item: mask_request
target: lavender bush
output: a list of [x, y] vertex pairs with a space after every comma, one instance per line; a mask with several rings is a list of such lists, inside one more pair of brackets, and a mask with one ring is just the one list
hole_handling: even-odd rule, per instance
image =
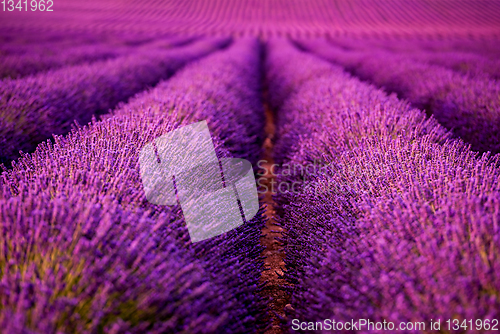
[[480, 77], [485, 76], [496, 80], [500, 79], [500, 62], [475, 54], [455, 51], [453, 52], [429, 52], [421, 51], [409, 54], [404, 54], [404, 56], [426, 64], [441, 66], [473, 77]]
[[[499, 303], [496, 295], [500, 287], [497, 264], [500, 257], [498, 220], [500, 216], [499, 160], [486, 154], [479, 158], [460, 141], [450, 139], [448, 134], [433, 118], [427, 119], [424, 113], [344, 73], [339, 69], [298, 51], [282, 42], [272, 42], [268, 47], [267, 70], [272, 95], [283, 96], [283, 91], [292, 91], [276, 111], [285, 126], [278, 126], [279, 138], [275, 146], [284, 148], [278, 152], [292, 151], [281, 159], [290, 164], [301, 164], [318, 159], [329, 165], [312, 177], [299, 193], [278, 194], [280, 221], [286, 231], [283, 241], [286, 251], [286, 279], [295, 285], [291, 304], [295, 310], [291, 317], [308, 321], [366, 319], [374, 321], [428, 321], [432, 319], [477, 319], [498, 318]], [[307, 64], [312, 72], [321, 70], [322, 76], [307, 77], [297, 64]], [[301, 176], [281, 174], [278, 181], [290, 182]], [[295, 133], [290, 133], [288, 124], [297, 125]]]
[[178, 38], [161, 39], [148, 43], [133, 47], [126, 45], [122, 45], [115, 43], [102, 43], [85, 44], [80, 46], [58, 45], [54, 45], [50, 47], [46, 45], [41, 49], [50, 48], [42, 52], [38, 52], [32, 47], [30, 52], [22, 55], [16, 54], [2, 57], [0, 67], [0, 78], [9, 78], [14, 79], [44, 71], [53, 70], [66, 66], [70, 66], [95, 61], [109, 59], [129, 54], [141, 50], [146, 51], [150, 49], [165, 48], [187, 44], [192, 38]]
[[365, 38], [360, 38], [356, 39], [347, 37], [342, 38], [338, 37], [329, 39], [329, 43], [347, 50], [357, 50], [370, 51], [383, 49], [392, 52], [409, 54], [426, 53], [431, 53], [436, 55], [457, 53], [469, 57], [479, 57], [491, 60], [496, 60], [500, 54], [500, 49], [495, 39], [456, 39], [450, 38], [444, 39], [418, 38], [411, 36], [402, 39], [392, 35], [387, 35], [384, 39]]
[[[260, 84], [262, 77], [257, 69], [259, 65], [258, 54], [260, 46], [256, 41], [243, 39], [238, 45], [232, 48], [233, 57], [225, 60], [228, 71], [240, 73], [247, 79], [240, 82], [234, 81], [233, 75], [221, 76], [219, 67], [208, 68], [201, 72], [190, 70], [191, 75], [178, 79], [175, 85], [171, 85], [168, 81], [164, 81], [149, 91], [139, 94], [118, 109], [103, 117], [111, 117], [125, 113], [136, 113], [148, 107], [150, 112], [156, 113], [179, 108], [185, 108], [196, 112], [196, 118], [207, 120], [209, 126], [217, 127], [221, 138], [234, 147], [232, 151], [235, 156], [255, 162], [260, 155], [263, 141], [263, 132], [264, 116]], [[213, 99], [219, 100], [225, 105], [219, 110], [214, 110]], [[242, 58], [252, 66], [241, 66]], [[223, 58], [223, 54], [219, 53], [211, 58]], [[241, 121], [230, 121], [236, 115]], [[254, 48], [254, 52], [247, 51], [250, 46]], [[258, 88], [249, 90], [248, 85]], [[220, 92], [224, 93], [224, 98], [219, 97]], [[248, 119], [252, 119], [252, 122], [244, 122]]]
[[50, 58], [57, 55], [58, 53], [72, 49], [76, 49], [94, 46], [113, 46], [117, 48], [136, 47], [143, 46], [159, 40], [173, 40], [175, 45], [177, 41], [191, 39], [191, 37], [185, 37], [173, 35], [157, 35], [151, 36], [131, 34], [127, 32], [111, 33], [95, 32], [77, 32], [79, 33], [68, 32], [46, 31], [42, 34], [32, 34], [20, 31], [13, 33], [7, 33], [3, 30], [0, 34], [0, 55], [1, 59], [16, 56], [22, 57], [31, 55], [40, 57], [41, 61], [45, 61], [41, 58], [43, 56]]
[[0, 66], [0, 78], [9, 78], [14, 79], [44, 71], [74, 65], [81, 63], [109, 59], [119, 56], [131, 51], [126, 48], [119, 49], [115, 46], [105, 45], [98, 45], [92, 44], [66, 49], [57, 49], [54, 55], [48, 56], [44, 54], [31, 53], [24, 55], [14, 55], [2, 57], [2, 62]]
[[429, 46], [419, 45], [420, 43], [414, 41], [410, 42], [380, 41], [367, 40], [369, 41], [357, 40], [334, 40], [330, 42], [336, 46], [350, 51], [377, 52], [382, 52], [387, 51], [391, 52], [390, 56], [393, 57], [397, 54], [427, 64], [440, 66], [475, 77], [480, 76], [486, 76], [496, 80], [500, 79], [500, 63], [496, 57], [489, 57], [489, 54], [482, 49], [483, 52], [474, 53], [469, 49], [468, 51], [452, 48], [445, 48], [441, 50], [436, 50]]
[[441, 66], [472, 77], [488, 77], [496, 80], [500, 79], [500, 62], [478, 54], [457, 51], [439, 52], [434, 52], [421, 50], [416, 52], [402, 53], [403, 56], [425, 64]]
[[188, 46], [165, 51], [157, 50], [142, 51], [134, 54], [107, 61], [65, 68], [31, 77], [15, 80], [2, 80], [0, 87], [0, 159], [7, 161], [16, 158], [19, 150], [30, 151], [41, 141], [48, 138], [53, 134], [61, 134], [67, 132], [73, 122], [86, 123], [91, 119], [92, 115], [106, 112], [120, 102], [156, 83], [160, 80], [166, 78], [186, 63], [209, 53], [227, 44], [229, 40], [221, 38], [200, 41]]
[[[259, 44], [253, 40], [237, 42], [226, 51], [216, 53], [189, 66], [155, 89], [136, 97], [130, 104], [122, 106], [105, 119], [74, 130], [66, 136], [54, 136], [54, 142], [41, 143], [35, 152], [21, 157], [11, 170], [4, 172], [0, 181], [1, 221], [0, 281], [2, 290], [0, 324], [11, 333], [101, 332], [129, 333], [246, 333], [262, 329], [264, 304], [257, 294], [262, 263], [259, 241], [263, 218], [261, 214], [236, 230], [209, 240], [191, 244], [178, 207], [157, 206], [147, 202], [141, 185], [138, 162], [139, 151], [147, 142], [177, 127], [207, 118], [220, 157], [254, 146], [251, 151], [258, 152], [260, 148], [258, 142], [246, 140], [246, 134], [260, 139], [263, 126], [260, 108], [254, 101], [260, 95], [259, 64]], [[229, 139], [219, 136], [232, 128], [246, 132], [242, 133], [234, 131]]]
[[473, 78], [458, 74], [442, 67], [419, 62], [400, 55], [392, 55], [386, 52], [349, 52], [331, 46], [323, 41], [299, 41], [301, 46], [315, 53], [328, 60], [338, 63], [362, 79], [367, 80], [389, 91], [397, 93], [400, 97], [408, 99], [414, 106], [424, 109], [433, 114], [438, 121], [465, 141], [471, 144], [474, 150], [483, 151], [500, 152], [500, 102], [498, 98], [500, 94], [500, 84], [496, 81], [485, 78]]

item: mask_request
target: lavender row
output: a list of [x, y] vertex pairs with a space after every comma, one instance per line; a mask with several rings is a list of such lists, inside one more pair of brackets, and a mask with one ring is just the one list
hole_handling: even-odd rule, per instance
[[393, 35], [385, 39], [373, 39], [333, 38], [328, 41], [333, 44], [346, 50], [371, 51], [375, 49], [383, 49], [389, 51], [398, 53], [400, 52], [409, 54], [422, 52], [438, 54], [453, 53], [466, 54], [472, 56], [483, 57], [490, 60], [496, 60], [500, 52], [497, 41], [493, 39], [481, 40], [461, 39], [454, 39], [452, 38], [440, 40], [418, 39], [411, 38], [405, 39], [395, 39]]
[[[139, 113], [146, 106], [152, 106], [149, 111], [154, 113], [177, 108], [196, 110], [198, 119], [206, 119], [210, 128], [212, 121], [218, 129], [220, 136], [228, 143], [236, 144], [240, 149], [231, 151], [237, 156], [254, 162], [261, 154], [261, 147], [264, 140], [262, 126], [265, 120], [261, 95], [247, 88], [251, 79], [251, 87], [260, 87], [261, 77], [254, 67], [243, 67], [237, 70], [247, 79], [241, 82], [223, 82], [217, 67], [211, 72], [208, 68], [202, 72], [191, 74], [198, 80], [194, 81], [188, 76], [176, 81], [176, 85], [172, 86], [168, 81], [162, 82], [149, 91], [139, 94], [117, 110], [112, 112], [103, 118], [111, 117], [125, 113]], [[244, 59], [249, 57], [246, 43], [239, 42], [238, 47], [233, 48], [234, 57], [225, 60], [230, 71], [236, 71], [236, 67], [240, 65], [241, 60], [237, 59], [236, 53], [240, 51], [240, 57]], [[224, 109], [215, 111], [210, 100], [218, 95], [222, 89], [226, 97]], [[251, 39], [251, 45], [256, 49], [251, 54], [252, 58], [259, 52], [260, 45]], [[238, 122], [226, 120], [236, 116], [242, 120]], [[198, 79], [201, 75], [205, 76], [204, 80]], [[223, 85], [232, 88], [227, 90]], [[252, 122], [247, 122], [246, 119], [252, 119]], [[239, 101], [237, 106], [233, 101]], [[246, 106], [242, 109], [243, 101]], [[257, 61], [253, 58], [252, 64]], [[215, 81], [219, 85], [213, 85]], [[217, 56], [222, 57], [222, 53]]]
[[[118, 333], [247, 333], [263, 329], [264, 302], [258, 297], [260, 272], [262, 268], [260, 233], [263, 223], [262, 214], [237, 229], [212, 239], [192, 244], [178, 206], [172, 207], [153, 205], [147, 202], [140, 178], [138, 155], [143, 146], [157, 137], [180, 126], [207, 119], [219, 157], [230, 156], [250, 147], [256, 153], [260, 147], [258, 141], [248, 142], [246, 135], [261, 139], [263, 125], [261, 105], [254, 103], [260, 96], [259, 64], [260, 59], [258, 42], [252, 41], [236, 41], [228, 50], [215, 53], [186, 67], [169, 80], [147, 93], [143, 93], [105, 119], [74, 130], [66, 136], [55, 136], [55, 143], [43, 142], [33, 154], [22, 156], [11, 170], [4, 172], [1, 179], [0, 220], [0, 267], [1, 295], [0, 326], [11, 333], [101, 332]], [[232, 130], [228, 138], [220, 135]]]
[[139, 50], [135, 50], [134, 47], [108, 44], [91, 44], [74, 47], [62, 46], [64, 47], [55, 47], [49, 52], [40, 53], [34, 52], [22, 55], [14, 55], [2, 57], [0, 67], [0, 78], [9, 78], [14, 79], [44, 71], [53, 70], [66, 66], [70, 66], [88, 62], [109, 59], [139, 51], [145, 51], [152, 48], [169, 47], [185, 44], [191, 39], [185, 38], [176, 38], [174, 39], [163, 39], [139, 46]]
[[452, 49], [448, 50], [429, 50], [423, 45], [419, 47], [418, 44], [408, 42], [404, 43], [391, 41], [337, 41], [335, 40], [331, 43], [350, 50], [368, 52], [382, 52], [387, 51], [391, 52], [390, 56], [396, 56], [392, 53], [400, 54], [411, 59], [427, 64], [441, 66], [473, 77], [482, 76], [486, 76], [496, 80], [500, 79], [500, 62], [496, 59], [491, 59], [486, 54], [480, 54]]
[[[390, 133], [394, 136], [405, 136], [410, 140], [428, 132], [438, 142], [444, 141], [450, 134], [436, 126], [436, 121], [432, 119], [426, 121], [424, 114], [410, 108], [408, 104], [397, 100], [395, 96], [387, 96], [373, 87], [361, 84], [351, 77], [340, 68], [294, 49], [291, 44], [285, 41], [274, 41], [268, 45], [268, 61], [266, 65], [267, 79], [269, 83], [271, 102], [277, 97], [281, 97], [272, 105], [276, 113], [277, 122], [276, 139], [274, 146], [275, 160], [281, 167], [278, 183], [291, 184], [302, 180], [301, 187], [305, 186], [317, 176], [318, 168], [331, 164], [330, 150], [340, 154], [357, 147], [362, 139], [371, 135]], [[291, 282], [296, 282], [299, 269], [307, 258], [301, 249], [313, 246], [310, 242], [294, 242], [304, 236], [307, 241], [309, 232], [315, 234], [318, 227], [294, 232], [295, 227], [284, 219], [289, 236], [285, 240], [293, 241], [294, 247], [287, 248], [288, 278]], [[275, 199], [281, 209], [288, 204], [291, 213], [295, 212], [295, 202], [288, 197], [299, 195], [280, 191]], [[329, 140], [339, 127], [354, 127], [351, 133], [344, 134], [343, 142], [333, 144], [321, 138], [322, 135]], [[365, 125], [365, 118], [374, 116], [380, 119], [379, 123]], [[373, 108], [353, 109], [359, 106], [358, 100], [376, 106]], [[306, 173], [304, 168], [312, 164], [317, 169]], [[322, 73], [312, 77], [309, 73]], [[309, 206], [304, 210], [312, 210]], [[317, 235], [322, 236], [322, 230]], [[331, 98], [338, 95], [338, 99]], [[298, 188], [296, 193], [302, 192]]]
[[[256, 162], [259, 157], [263, 140], [264, 116], [261, 98], [260, 57], [260, 46], [257, 40], [238, 40], [227, 53], [218, 52], [183, 71], [183, 75], [175, 78], [175, 82], [164, 82], [149, 92], [139, 95], [124, 106], [107, 116], [111, 118], [147, 113], [152, 118], [169, 112], [171, 117], [182, 125], [198, 120], [206, 120], [212, 134], [217, 134], [213, 140], [229, 150], [230, 154], [225, 154], [223, 149], [218, 150], [219, 156], [232, 156]], [[213, 273], [217, 273], [219, 283], [232, 289], [218, 302], [225, 303], [226, 297], [233, 296], [237, 302], [223, 307], [231, 314], [226, 324], [214, 332], [237, 333], [256, 332], [265, 327], [264, 318], [264, 302], [256, 295], [261, 288], [259, 281], [262, 265], [260, 239], [260, 232], [265, 221], [261, 211], [258, 217], [234, 231], [214, 239], [196, 245], [196, 255], [205, 259], [205, 265]]]
[[496, 80], [500, 79], [500, 63], [496, 60], [491, 60], [484, 56], [463, 52], [429, 52], [422, 51], [408, 54], [404, 54], [404, 56], [419, 62], [427, 64], [441, 66], [454, 71], [468, 75], [472, 77], [480, 77], [485, 76]]
[[173, 72], [188, 62], [205, 55], [227, 44], [228, 39], [209, 39], [196, 42], [191, 45], [170, 50], [145, 50], [111, 60], [65, 68], [48, 73], [16, 80], [3, 80], [0, 89], [0, 159], [6, 161], [16, 158], [19, 150], [30, 151], [40, 142], [48, 138], [53, 134], [61, 134], [67, 132], [73, 122], [87, 123], [93, 115], [105, 113], [116, 104], [170, 76]]
[[318, 41], [299, 41], [300, 46], [315, 53], [323, 58], [341, 65], [362, 79], [367, 80], [391, 92], [395, 92], [402, 98], [408, 99], [415, 107], [423, 109], [433, 114], [439, 122], [465, 141], [471, 144], [473, 150], [483, 151], [500, 152], [500, 102], [497, 98], [500, 94], [500, 83], [486, 78], [472, 78], [442, 67], [419, 62], [403, 55], [395, 55], [384, 52], [351, 52], [342, 50], [317, 40]]
[[109, 42], [110, 41], [103, 36], [99, 38], [86, 34], [53, 33], [36, 34], [22, 33], [12, 33], [10, 34], [2, 32], [0, 35], [1, 46], [0, 44], [0, 55], [22, 55], [34, 51], [38, 53], [49, 52], [55, 47], [80, 46], [86, 44], [98, 43], [105, 41]]
[[44, 71], [74, 65], [81, 63], [108, 59], [132, 52], [127, 48], [119, 48], [107, 45], [86, 45], [81, 47], [71, 48], [69, 50], [63, 49], [54, 50], [53, 54], [49, 56], [45, 54], [29, 53], [21, 56], [17, 55], [2, 57], [2, 62], [0, 66], [0, 78], [9, 78], [14, 79]]
[[67, 32], [50, 32], [46, 31], [42, 33], [30, 33], [25, 31], [10, 34], [6, 33], [0, 33], [0, 55], [22, 55], [34, 52], [40, 54], [51, 55], [54, 49], [75, 47], [93, 44], [101, 44], [113, 45], [119, 47], [128, 46], [130, 47], [143, 45], [160, 38], [165, 39], [175, 39], [180, 37], [173, 35], [161, 35], [149, 36], [139, 35], [121, 34], [85, 33], [81, 32], [77, 33]]
[[[496, 295], [500, 288], [499, 266], [500, 252], [500, 213], [499, 158], [478, 157], [460, 141], [450, 139], [448, 134], [433, 118], [427, 119], [424, 113], [344, 73], [340, 69], [296, 50], [289, 44], [274, 42], [268, 46], [267, 69], [271, 97], [288, 95], [276, 112], [279, 119], [277, 148], [281, 151], [282, 168], [277, 184], [300, 182], [301, 187], [294, 192], [282, 192], [277, 195], [279, 219], [286, 232], [283, 242], [286, 250], [286, 279], [294, 286], [290, 319], [303, 319], [311, 322], [334, 319], [338, 322], [349, 322], [353, 319], [368, 319], [372, 321], [417, 322], [441, 319], [498, 319], [499, 302]], [[305, 175], [290, 173], [295, 165], [320, 165], [320, 170]], [[311, 71], [320, 71], [323, 76], [307, 77], [304, 65]]]

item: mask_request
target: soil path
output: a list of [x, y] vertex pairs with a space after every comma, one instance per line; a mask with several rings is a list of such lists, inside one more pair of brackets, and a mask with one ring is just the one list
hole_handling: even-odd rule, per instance
[[284, 256], [283, 250], [281, 244], [276, 241], [275, 238], [281, 236], [283, 229], [275, 224], [274, 216], [275, 212], [270, 183], [275, 178], [270, 171], [273, 161], [272, 157], [273, 139], [275, 130], [274, 125], [274, 120], [272, 111], [265, 104], [266, 118], [266, 129], [267, 138], [264, 144], [264, 151], [263, 160], [267, 162], [259, 164], [265, 167], [266, 174], [262, 176], [256, 176], [260, 179], [260, 184], [267, 186], [268, 191], [264, 195], [264, 201], [267, 206], [265, 214], [268, 220], [262, 231], [261, 243], [265, 248], [262, 254], [265, 258], [265, 269], [262, 274], [261, 278], [261, 282], [267, 282], [262, 292], [263, 296], [270, 299], [268, 306], [270, 311], [269, 316], [273, 326], [264, 333], [268, 334], [281, 334], [280, 319], [275, 313], [284, 318], [284, 308], [289, 302], [289, 294], [281, 287], [287, 282], [278, 276], [283, 274], [284, 264], [283, 260]]

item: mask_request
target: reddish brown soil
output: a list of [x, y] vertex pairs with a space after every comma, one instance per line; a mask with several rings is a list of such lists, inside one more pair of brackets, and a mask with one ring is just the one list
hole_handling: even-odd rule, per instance
[[[268, 282], [262, 292], [262, 296], [269, 299], [269, 316], [273, 326], [264, 333], [269, 334], [281, 334], [282, 331], [279, 325], [279, 319], [275, 314], [275, 312], [283, 318], [285, 305], [289, 303], [289, 296], [287, 292], [280, 287], [285, 284], [285, 280], [278, 276], [283, 274], [284, 264], [283, 260], [284, 256], [282, 247], [274, 238], [281, 236], [282, 228], [278, 226], [274, 225], [274, 204], [271, 191], [268, 191], [264, 197], [264, 201], [267, 205], [266, 214], [268, 221], [262, 232], [261, 244], [266, 247], [262, 254], [265, 258], [265, 266], [266, 270], [262, 273], [261, 282]], [[264, 144], [265, 151], [263, 160], [267, 160], [267, 164], [260, 164], [265, 166], [268, 173], [262, 177], [266, 179], [262, 184], [270, 183], [274, 176], [269, 171], [273, 163], [272, 156], [272, 144], [274, 133], [274, 127], [273, 114], [266, 105], [266, 128], [267, 138]]]

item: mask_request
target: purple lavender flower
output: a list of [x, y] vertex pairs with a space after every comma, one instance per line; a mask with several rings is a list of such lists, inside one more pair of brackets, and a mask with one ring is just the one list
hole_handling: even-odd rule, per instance
[[[275, 113], [279, 116], [277, 150], [281, 162], [293, 165], [320, 159], [328, 166], [315, 176], [297, 193], [279, 193], [276, 197], [280, 222], [286, 231], [283, 241], [286, 251], [286, 278], [293, 287], [293, 318], [308, 321], [366, 319], [374, 321], [420, 321], [432, 319], [498, 318], [499, 303], [495, 293], [500, 287], [497, 264], [500, 257], [499, 228], [497, 222], [500, 214], [499, 159], [485, 154], [478, 158], [463, 142], [451, 139], [449, 135], [432, 117], [427, 119], [424, 113], [344, 73], [340, 69], [301, 52], [284, 42], [270, 42], [268, 46], [267, 68], [271, 99], [275, 96], [282, 99]], [[278, 182], [292, 182], [301, 176], [284, 174], [278, 175]], [[320, 71], [323, 75], [307, 76], [306, 65], [312, 73]]]
[[407, 99], [416, 107], [425, 109], [447, 128], [451, 130], [458, 136], [472, 145], [472, 149], [482, 151], [500, 152], [500, 103], [498, 99], [500, 92], [500, 84], [496, 81], [482, 77], [468, 77], [442, 67], [419, 62], [407, 56], [378, 51], [346, 51], [336, 48], [321, 41], [303, 41], [298, 43], [305, 48], [314, 52], [324, 58], [339, 64], [356, 75], [400, 96]]
[[65, 68], [55, 71], [16, 80], [4, 80], [0, 82], [0, 158], [7, 161], [16, 157], [19, 150], [30, 151], [41, 141], [55, 134], [68, 132], [73, 122], [86, 124], [94, 115], [104, 113], [121, 101], [126, 99], [167, 77], [186, 63], [209, 53], [227, 44], [227, 39], [209, 39], [196, 42], [191, 45], [170, 50], [144, 50], [112, 60]]
[[227, 49], [191, 64], [167, 81], [116, 110], [102, 121], [95, 121], [68, 134], [40, 144], [34, 153], [24, 155], [0, 178], [0, 303], [0, 326], [12, 333], [30, 332], [43, 333], [69, 332], [152, 333], [247, 333], [264, 328], [264, 301], [257, 295], [261, 287], [259, 279], [262, 268], [260, 237], [264, 219], [261, 213], [238, 229], [211, 239], [194, 244], [190, 242], [179, 207], [155, 206], [146, 200], [139, 174], [138, 157], [140, 149], [148, 142], [176, 127], [204, 119], [208, 119], [218, 155], [223, 158], [244, 150], [259, 153], [260, 142], [246, 138], [262, 138], [263, 124], [261, 104], [254, 103], [261, 93], [259, 76], [260, 56], [258, 41], [242, 39]]

